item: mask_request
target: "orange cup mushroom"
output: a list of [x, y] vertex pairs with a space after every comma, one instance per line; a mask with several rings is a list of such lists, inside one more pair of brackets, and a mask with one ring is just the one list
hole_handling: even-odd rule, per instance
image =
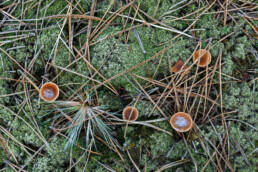
[[126, 107], [123, 111], [123, 119], [126, 120], [131, 121], [135, 121], [138, 117], [138, 110], [136, 108], [132, 107]]
[[199, 67], [203, 67], [208, 66], [209, 63], [210, 65], [211, 59], [211, 53], [210, 55], [209, 51], [202, 49], [199, 50], [194, 52], [193, 56], [193, 60], [195, 64], [199, 63], [198, 64]]
[[51, 82], [46, 82], [48, 83], [43, 84], [40, 90], [40, 97], [45, 101], [50, 101], [48, 102], [55, 101], [59, 95], [59, 89], [57, 85]]
[[182, 60], [178, 60], [175, 64], [171, 69], [172, 72], [176, 73], [180, 71], [182, 68], [182, 72], [181, 70], [180, 74], [187, 74], [191, 71], [188, 69], [187, 70], [188, 66], [185, 65], [184, 67], [184, 62]]
[[191, 129], [192, 125], [192, 119], [190, 115], [186, 113], [182, 112], [177, 112], [179, 113], [176, 113], [172, 116], [170, 120], [170, 125], [171, 123], [172, 128], [179, 132], [185, 132]]

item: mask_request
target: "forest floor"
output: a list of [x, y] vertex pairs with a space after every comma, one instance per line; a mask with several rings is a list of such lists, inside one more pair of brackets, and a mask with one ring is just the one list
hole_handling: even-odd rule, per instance
[[[188, 0], [25, 0], [0, 0], [0, 171], [98, 171], [172, 171], [244, 171], [252, 172], [257, 171], [258, 124], [257, 120], [258, 108], [258, 5], [256, 0]], [[187, 132], [180, 132], [172, 123], [171, 117], [178, 112], [188, 113], [192, 122]], [[127, 106], [137, 110], [132, 113], [137, 120], [127, 120], [124, 110]], [[44, 91], [42, 85], [49, 82], [55, 83], [60, 92], [50, 89]], [[51, 96], [52, 92], [57, 98], [53, 101], [46, 101], [46, 96]], [[186, 123], [181, 121], [182, 126]]]

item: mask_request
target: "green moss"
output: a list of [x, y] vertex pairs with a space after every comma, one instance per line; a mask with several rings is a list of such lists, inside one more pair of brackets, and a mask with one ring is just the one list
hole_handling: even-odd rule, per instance
[[[203, 15], [196, 23], [196, 27], [204, 29], [205, 30], [196, 31], [197, 37], [201, 37], [203, 40], [208, 39], [212, 39], [211, 45], [214, 46], [211, 50], [212, 58], [217, 59], [220, 49], [222, 53], [222, 63], [224, 63], [222, 69], [222, 73], [229, 75], [233, 74], [239, 64], [234, 63], [235, 60], [238, 59], [246, 60], [247, 55], [246, 50], [252, 46], [253, 40], [247, 39], [247, 37], [242, 35], [242, 30], [247, 24], [243, 19], [239, 19], [237, 26], [234, 22], [227, 23], [227, 27], [223, 27], [219, 21], [215, 19], [212, 15]], [[224, 37], [232, 33], [234, 33], [229, 37], [222, 42], [218, 42]], [[223, 80], [231, 80], [227, 77], [223, 77]], [[215, 64], [216, 60], [212, 60], [212, 64]], [[252, 31], [249, 29], [250, 33]]]
[[54, 47], [57, 41], [58, 35], [60, 34], [60, 30], [58, 29], [51, 29], [51, 26], [49, 29], [45, 30], [42, 31], [38, 39], [38, 43], [40, 48], [42, 48], [43, 54], [44, 59], [50, 59], [54, 54]]
[[[8, 124], [13, 128], [12, 133], [16, 139], [26, 142], [27, 144], [31, 144], [37, 146], [39, 146], [43, 144], [43, 142], [39, 137], [29, 126], [19, 119], [17, 118], [16, 117], [13, 121], [9, 121]], [[48, 136], [48, 131], [47, 133], [48, 127], [46, 126], [41, 126], [40, 129], [44, 136]]]
[[[138, 101], [136, 105], [136, 109], [137, 109], [139, 113], [139, 117], [141, 118], [142, 117], [148, 117], [150, 114], [154, 106], [151, 102], [145, 101]], [[155, 109], [152, 114], [152, 116], [158, 117], [156, 116], [161, 116], [160, 112], [156, 109]]]
[[165, 133], [156, 132], [150, 136], [151, 141], [150, 146], [151, 151], [150, 149], [151, 155], [155, 158], [159, 158], [157, 157], [163, 156], [167, 153], [169, 152], [169, 151], [172, 147], [174, 140], [171, 136]]
[[[232, 124], [232, 125], [229, 131], [232, 142], [233, 147], [232, 152], [233, 155], [231, 161], [234, 161], [233, 166], [234, 170], [244, 171], [247, 169], [252, 171], [256, 169], [255, 164], [257, 164], [258, 160], [258, 159], [254, 152], [256, 147], [256, 142], [258, 138], [258, 137], [252, 134], [256, 131], [254, 129], [250, 128], [245, 131], [244, 132], [240, 129], [242, 124]], [[242, 153], [240, 152], [244, 152], [244, 154]]]
[[42, 10], [42, 17], [45, 12], [46, 16], [51, 16], [56, 15], [61, 13], [62, 14], [68, 13], [67, 12], [69, 6], [68, 2], [64, 1], [66, 2], [58, 1], [47, 0], [42, 3], [43, 8], [44, 6], [45, 8], [45, 10]]
[[100, 93], [99, 98], [99, 104], [102, 106], [104, 106], [110, 110], [120, 109], [124, 108], [123, 107], [120, 97], [115, 95], [109, 91], [105, 91], [105, 92]]
[[[0, 103], [3, 104], [8, 104], [6, 103], [10, 102], [10, 97], [5, 95], [13, 93], [12, 92], [12, 88], [8, 85], [12, 82], [10, 82], [7, 80], [1, 79], [0, 82], [0, 95], [1, 95], [0, 99]], [[12, 75], [8, 72], [1, 72], [4, 70], [0, 70], [0, 77], [5, 78], [12, 78]], [[1, 107], [0, 109], [2, 109]]]
[[[169, 11], [170, 7], [171, 7], [179, 1], [173, 0], [172, 1], [166, 0], [160, 1], [157, 11], [156, 8], [158, 4], [158, 1], [154, 0], [146, 0], [148, 1], [142, 0], [138, 0], [137, 3], [140, 3], [140, 9], [147, 13], [150, 16], [156, 18], [158, 18], [166, 12]], [[173, 16], [175, 14], [179, 14], [176, 12], [174, 14], [173, 12]], [[155, 10], [156, 11], [156, 15], [155, 12]], [[155, 14], [155, 17], [154, 15]]]
[[[235, 171], [256, 171], [257, 158], [255, 150], [257, 143], [256, 131], [248, 125], [257, 126], [256, 117], [258, 109], [258, 96], [256, 92], [258, 85], [254, 79], [256, 60], [250, 49], [257, 46], [258, 41], [245, 35], [242, 29], [252, 37], [255, 33], [249, 24], [242, 18], [232, 13], [238, 24], [229, 19], [224, 27], [223, 17], [219, 18], [209, 12], [216, 12], [218, 7], [216, 2], [213, 7], [200, 17], [193, 26], [194, 29], [185, 33], [198, 37], [202, 42], [202, 48], [206, 47], [210, 41], [212, 60], [211, 65], [214, 65], [222, 49], [222, 73], [242, 80], [242, 74], [248, 71], [248, 82], [223, 84], [223, 104], [225, 112], [230, 111], [238, 111], [233, 114], [227, 114], [227, 119], [235, 119], [229, 123], [230, 155], [230, 161]], [[172, 64], [181, 58], [185, 62], [191, 55], [197, 45], [197, 40], [182, 36], [175, 39], [176, 33], [152, 26], [141, 26], [129, 32], [123, 33], [119, 41], [119, 35], [104, 39], [112, 34], [122, 31], [126, 17], [117, 16], [107, 28], [91, 43], [98, 42], [90, 47], [90, 63], [104, 75], [107, 79], [116, 76], [150, 58], [160, 51], [174, 43], [175, 45], [151, 61], [131, 71], [131, 73], [150, 78], [159, 65], [156, 75], [152, 78], [157, 80], [170, 74], [168, 62]], [[91, 154], [85, 171], [106, 171], [98, 162], [108, 165], [116, 171], [125, 171], [124, 166], [133, 167], [125, 150], [129, 151], [132, 157], [139, 167], [148, 171], [156, 170], [165, 164], [185, 158], [192, 159], [181, 137], [173, 131], [170, 125], [167, 121], [152, 124], [171, 132], [173, 137], [163, 132], [139, 125], [129, 125], [126, 138], [123, 137], [125, 127], [116, 126], [116, 130], [118, 142], [123, 145], [123, 149], [119, 150], [126, 162], [121, 161], [116, 153], [109, 150], [100, 142], [96, 142], [99, 146], [97, 151], [103, 154], [102, 156]], [[59, 40], [59, 45], [55, 47], [61, 29], [57, 25], [61, 26], [64, 19], [45, 19], [37, 22], [43, 26], [38, 28], [37, 34], [25, 32], [21, 34], [29, 34], [27, 38], [1, 45], [22, 67], [27, 68], [37, 53], [41, 50], [30, 72], [39, 81], [34, 84], [40, 85], [42, 81], [42, 75], [51, 81], [62, 70], [52, 67], [46, 74], [44, 65], [49, 62], [64, 68], [72, 61], [76, 60], [73, 56], [69, 57], [69, 51], [67, 47], [68, 27], [64, 27], [61, 37], [64, 41]], [[54, 132], [48, 128], [52, 124], [45, 121], [52, 120], [53, 115], [47, 115], [39, 109], [38, 95], [31, 96], [30, 102], [33, 114], [26, 103], [21, 109], [16, 108], [14, 107], [27, 97], [23, 94], [19, 94], [11, 96], [5, 96], [12, 93], [24, 91], [23, 84], [17, 84], [13, 81], [0, 79], [0, 103], [8, 107], [16, 113], [20, 110], [18, 115], [34, 127], [32, 120], [32, 114], [35, 118], [40, 130], [47, 140]], [[157, 9], [158, 0], [137, 0], [134, 4], [150, 16], [164, 23], [169, 27], [175, 28], [181, 31], [185, 30], [200, 13], [187, 16], [187, 22], [182, 20], [172, 20], [191, 13], [203, 7], [204, 3], [193, 3], [183, 8], [173, 11], [178, 7], [173, 7], [180, 0], [167, 0], [161, 1]], [[69, 151], [64, 151], [63, 147], [66, 142], [64, 138], [58, 136], [41, 152], [45, 156], [37, 155], [26, 168], [27, 171], [65, 171], [70, 164], [69, 160], [70, 156]], [[111, 80], [112, 85], [117, 89], [121, 97], [116, 96], [107, 89], [102, 87], [98, 88], [100, 106], [106, 106], [111, 112], [118, 112], [139, 94], [139, 87], [134, 81], [129, 74]], [[5, 109], [1, 107], [0, 112], [1, 125], [7, 128], [18, 141], [36, 150], [44, 144], [40, 138], [22, 121]], [[65, 100], [88, 81], [83, 77], [64, 70], [55, 81], [61, 88], [60, 100]], [[59, 0], [46, 0], [41, 2], [39, 10], [38, 18], [62, 14], [66, 14], [69, 6], [67, 2]], [[20, 79], [20, 67], [0, 51], [0, 77], [5, 78]], [[187, 143], [197, 164], [198, 170], [203, 168], [209, 159], [199, 140], [191, 139], [191, 134]], [[20, 3], [12, 14], [19, 19], [30, 19], [35, 18], [39, 6], [38, 1]], [[139, 120], [143, 121], [161, 117], [159, 111], [155, 110], [150, 118], [148, 116], [154, 105], [150, 101], [140, 99], [136, 106], [139, 112]], [[219, 121], [215, 122], [216, 133], [209, 124], [202, 125], [198, 124], [206, 138], [218, 145], [220, 140], [217, 134], [223, 135], [223, 128]], [[124, 1], [109, 1], [97, 1], [95, 16], [102, 18], [110, 4], [110, 11], [115, 11], [125, 5]], [[10, 140], [8, 144], [18, 160], [18, 165], [25, 164], [30, 157], [19, 145]], [[67, 69], [78, 73], [84, 76], [91, 76], [84, 59], [80, 59]], [[74, 37], [73, 45], [79, 50], [86, 41], [87, 32]], [[191, 159], [190, 162], [173, 168], [166, 169], [168, 171], [189, 171], [195, 168]], [[75, 167], [74, 171], [83, 171], [88, 156], [84, 155]], [[77, 162], [84, 152], [78, 148], [74, 148], [71, 157], [73, 161]], [[90, 11], [91, 1], [77, 0], [86, 13]], [[20, 25], [19, 30], [35, 29], [33, 20], [26, 20], [27, 26]], [[86, 20], [79, 25], [75, 25], [73, 32], [77, 33], [87, 26]], [[16, 25], [2, 26], [1, 31], [12, 31], [17, 30]], [[1, 148], [0, 155], [0, 165], [5, 165], [4, 160], [8, 158]], [[142, 17], [149, 23], [154, 21], [139, 11]], [[214, 171], [212, 163], [209, 163], [204, 171]], [[139, 35], [140, 41], [146, 52], [144, 54], [135, 32]], [[129, 8], [120, 13], [125, 16], [129, 15]], [[17, 36], [20, 32], [4, 34], [6, 36]], [[97, 74], [93, 77], [100, 82], [104, 80]], [[222, 75], [222, 81], [228, 81], [233, 79]], [[219, 82], [219, 75], [215, 73], [214, 82]], [[210, 151], [214, 151], [213, 147], [204, 140]], [[146, 86], [146, 81], [137, 80], [142, 86]], [[48, 105], [41, 104], [40, 108], [49, 109]], [[131, 20], [129, 19], [125, 28], [130, 28]], [[219, 42], [224, 36], [234, 33], [224, 40]], [[129, 16], [134, 16], [135, 12], [132, 8]], [[83, 138], [77, 142], [83, 146], [84, 142]], [[5, 1], [5, 5], [11, 5], [12, 1]], [[93, 20], [93, 30], [98, 22]], [[73, 7], [73, 14], [80, 13]], [[106, 20], [112, 14], [108, 13], [105, 18]], [[58, 50], [54, 59], [54, 49]], [[166, 113], [167, 106], [161, 109]], [[128, 42], [124, 41], [129, 33]], [[143, 20], [137, 14], [136, 19]], [[13, 171], [8, 167], [5, 171]], [[134, 21], [135, 26], [140, 23]], [[193, 64], [191, 59], [188, 65]], [[196, 71], [194, 65], [192, 72]], [[28, 84], [28, 89], [33, 88]], [[11, 156], [10, 161], [14, 162]], [[247, 159], [244, 158], [243, 151]]]
[[[106, 78], [110, 78], [133, 67], [138, 64], [145, 60], [145, 56], [141, 51], [140, 47], [133, 47], [127, 44], [127, 45], [119, 41], [114, 49], [112, 51], [112, 47], [116, 44], [116, 39], [113, 37], [101, 42], [96, 45], [91, 49], [93, 57], [97, 57], [92, 60], [92, 64], [96, 67], [94, 68], [99, 68], [105, 60], [105, 59], [109, 57], [109, 58], [100, 70], [104, 75]], [[120, 78], [112, 80], [111, 83], [116, 87], [125, 87], [128, 92], [133, 92], [137, 91], [135, 89], [128, 80], [124, 77], [120, 77]], [[146, 68], [147, 64], [143, 66], [142, 65], [143, 70], [138, 68], [133, 72], [142, 76], [145, 72], [144, 68]], [[105, 36], [101, 37], [104, 38]]]
[[33, 162], [33, 171], [61, 171], [65, 170], [63, 168], [65, 163], [69, 163], [69, 150], [65, 151], [64, 148], [66, 142], [65, 141], [62, 137], [57, 136], [49, 143], [49, 147], [44, 148], [47, 152], [47, 156], [38, 158]]
[[229, 110], [234, 110], [238, 111], [238, 114], [236, 118], [243, 120], [246, 120], [247, 122], [252, 124], [255, 123], [255, 113], [258, 111], [257, 106], [254, 106], [258, 103], [257, 100], [258, 94], [251, 88], [252, 84], [244, 83], [235, 83], [228, 87], [225, 91], [225, 93], [223, 97], [223, 105]]
[[53, 171], [62, 171], [62, 169], [56, 169], [51, 162], [51, 159], [43, 157], [39, 157], [41, 158], [38, 158], [36, 163], [35, 163], [33, 167], [33, 171], [50, 171], [48, 172]]
[[[109, 35], [116, 32], [118, 28], [108, 28], [102, 35], [98, 40], [100, 40], [101, 42], [93, 46], [91, 50], [91, 55], [96, 58], [92, 58], [92, 63], [96, 69], [102, 66], [100, 71], [106, 78], [110, 78], [123, 72], [141, 63], [155, 55], [159, 51], [160, 51], [166, 47], [156, 45], [163, 43], [167, 41], [174, 36], [171, 32], [158, 29], [153, 30], [146, 27], [142, 27], [137, 29], [142, 44], [146, 52], [144, 54], [136, 38], [135, 34], [131, 33], [131, 36], [127, 45], [121, 40], [117, 40], [115, 36], [101, 41]], [[132, 71], [133, 73], [141, 76], [148, 77], [147, 72], [151, 75], [153, 75], [156, 68], [159, 63], [161, 57], [162, 59], [159, 69], [163, 69], [160, 71], [163, 73], [168, 73], [169, 71], [168, 58], [170, 58], [171, 63], [175, 62], [179, 59], [185, 60], [189, 58], [192, 52], [189, 48], [191, 45], [191, 41], [181, 38], [172, 42], [180, 41], [174, 46], [165, 52], [166, 53], [157, 57], [151, 61], [137, 68]], [[123, 76], [112, 80], [111, 83], [116, 87], [123, 87], [132, 95], [139, 93], [134, 87], [140, 88], [136, 85], [138, 84], [128, 82], [128, 79], [131, 80], [133, 79], [127, 74], [127, 78]], [[140, 81], [140, 84], [144, 84], [146, 82]], [[104, 65], [102, 67], [103, 61], [105, 61]], [[106, 61], [104, 60], [108, 58]]]
[[6, 153], [6, 151], [5, 153], [2, 149], [0, 152], [0, 164], [4, 164], [6, 162], [4, 161], [8, 159], [8, 155]]

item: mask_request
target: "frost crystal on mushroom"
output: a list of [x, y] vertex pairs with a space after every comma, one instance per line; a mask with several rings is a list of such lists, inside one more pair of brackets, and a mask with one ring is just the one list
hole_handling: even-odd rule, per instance
[[52, 89], [45, 89], [43, 95], [44, 93], [44, 96], [48, 99], [50, 99], [54, 97], [54, 90]]
[[191, 129], [192, 125], [192, 120], [191, 116], [186, 113], [182, 112], [177, 112], [179, 113], [175, 113], [171, 118], [170, 121], [171, 127], [180, 132], [185, 132]]
[[59, 89], [57, 85], [51, 82], [50, 82], [43, 84], [40, 90], [40, 97], [45, 101], [55, 101], [59, 95]]
[[189, 123], [184, 117], [179, 117], [181, 116], [177, 117], [176, 117], [175, 121], [175, 125], [179, 126], [177, 127], [182, 127], [182, 128], [186, 127]]

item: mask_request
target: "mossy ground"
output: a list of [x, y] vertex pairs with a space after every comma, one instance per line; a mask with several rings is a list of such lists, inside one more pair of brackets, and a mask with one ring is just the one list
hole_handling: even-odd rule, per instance
[[[161, 0], [159, 4], [157, 0], [137, 0], [118, 15], [112, 21], [105, 29], [99, 30], [90, 39], [88, 53], [84, 48], [81, 52], [94, 68], [104, 76], [97, 74], [92, 77], [100, 83], [104, 81], [103, 77], [109, 79], [127, 70], [131, 70], [120, 77], [110, 80], [110, 84], [117, 90], [117, 95], [103, 85], [97, 88], [99, 104], [106, 107], [121, 118], [121, 112], [126, 105], [137, 100], [136, 107], [139, 112], [139, 121], [155, 120], [163, 117], [160, 111], [156, 109], [149, 115], [154, 106], [147, 96], [143, 96], [139, 86], [132, 76], [138, 76], [160, 80], [171, 75], [170, 68], [177, 60], [187, 61], [200, 41], [201, 48], [212, 47], [210, 51], [213, 58], [209, 66], [213, 66], [220, 55], [222, 63], [221, 70], [222, 76], [216, 71], [212, 83], [221, 83], [222, 98], [217, 101], [223, 105], [228, 134], [228, 144], [220, 138], [226, 133], [222, 121], [216, 117], [221, 114], [220, 106], [206, 105], [213, 110], [209, 115], [209, 120], [201, 122], [203, 112], [207, 113], [203, 104], [204, 100], [196, 99], [200, 104], [196, 122], [200, 132], [192, 131], [190, 135], [179, 136], [171, 127], [167, 120], [151, 123], [173, 135], [144, 125], [118, 125], [113, 129], [117, 140], [121, 146], [120, 152], [121, 157], [101, 142], [97, 142], [97, 149], [92, 150], [102, 154], [86, 154], [84, 150], [76, 147], [72, 151], [63, 149], [67, 141], [64, 135], [56, 132], [51, 129], [54, 119], [53, 114], [47, 114], [47, 110], [51, 109], [51, 105], [43, 103], [35, 89], [24, 75], [39, 87], [43, 83], [51, 80], [60, 86], [60, 100], [72, 99], [76, 92], [95, 72], [78, 54], [76, 50], [80, 50], [87, 40], [88, 19], [72, 18], [73, 37], [71, 46], [69, 40], [69, 19], [64, 17], [71, 6], [66, 1], [60, 0], [31, 1], [14, 4], [9, 0], [0, 3], [0, 7], [4, 9], [10, 16], [0, 14], [0, 32], [2, 38], [0, 42], [0, 110], [1, 139], [0, 150], [0, 167], [6, 171], [18, 170], [25, 165], [24, 169], [28, 171], [64, 171], [70, 168], [75, 171], [106, 171], [110, 168], [116, 171], [125, 171], [136, 170], [128, 155], [127, 150], [132, 159], [141, 170], [154, 171], [169, 163], [183, 159], [188, 161], [165, 170], [168, 171], [193, 171], [197, 170], [212, 171], [222, 170], [229, 171], [257, 171], [257, 118], [258, 107], [257, 60], [257, 49], [258, 45], [257, 34], [253, 26], [257, 28], [258, 22], [241, 16], [239, 12], [230, 11], [224, 26], [224, 10], [217, 1], [212, 5], [204, 1], [181, 2], [177, 0]], [[96, 3], [94, 16], [107, 20], [116, 11], [126, 6], [131, 1], [104, 0]], [[89, 15], [93, 2], [86, 0], [73, 1], [72, 14], [80, 15], [84, 14]], [[158, 85], [149, 86], [150, 82], [142, 79], [136, 78], [140, 85], [148, 90], [155, 89], [154, 95], [160, 95], [164, 89]], [[165, 101], [161, 108], [162, 112], [169, 117], [174, 113], [175, 100]], [[220, 92], [220, 84], [213, 84], [209, 97], [215, 100]], [[172, 44], [174, 45], [150, 61], [132, 70], [130, 69], [149, 59]], [[191, 25], [190, 30], [185, 33], [194, 37], [181, 36], [170, 30], [174, 29], [183, 31]], [[97, 28], [99, 21], [93, 19], [91, 33]], [[231, 168], [220, 158], [227, 154]], [[234, 9], [243, 3], [234, 1], [229, 7]], [[82, 146], [86, 144], [82, 134], [77, 143]], [[194, 76], [197, 67], [193, 64], [190, 76]], [[226, 154], [221, 148], [221, 144], [227, 144]], [[206, 75], [197, 75], [196, 80], [202, 79]], [[21, 20], [27, 23], [20, 26], [17, 20]], [[127, 16], [137, 19], [134, 23]], [[186, 65], [191, 66], [193, 63], [191, 59]], [[44, 139], [49, 141], [49, 145], [45, 146]], [[211, 5], [208, 11], [202, 13], [206, 8]], [[155, 24], [149, 25], [139, 20]], [[134, 25], [136, 29], [129, 29]], [[215, 150], [214, 145], [220, 147]], [[249, 10], [248, 4], [244, 6]], [[183, 137], [188, 137], [185, 142]], [[126, 130], [126, 138], [123, 137]], [[170, 82], [165, 79], [164, 83]], [[15, 164], [18, 168], [8, 162]]]

